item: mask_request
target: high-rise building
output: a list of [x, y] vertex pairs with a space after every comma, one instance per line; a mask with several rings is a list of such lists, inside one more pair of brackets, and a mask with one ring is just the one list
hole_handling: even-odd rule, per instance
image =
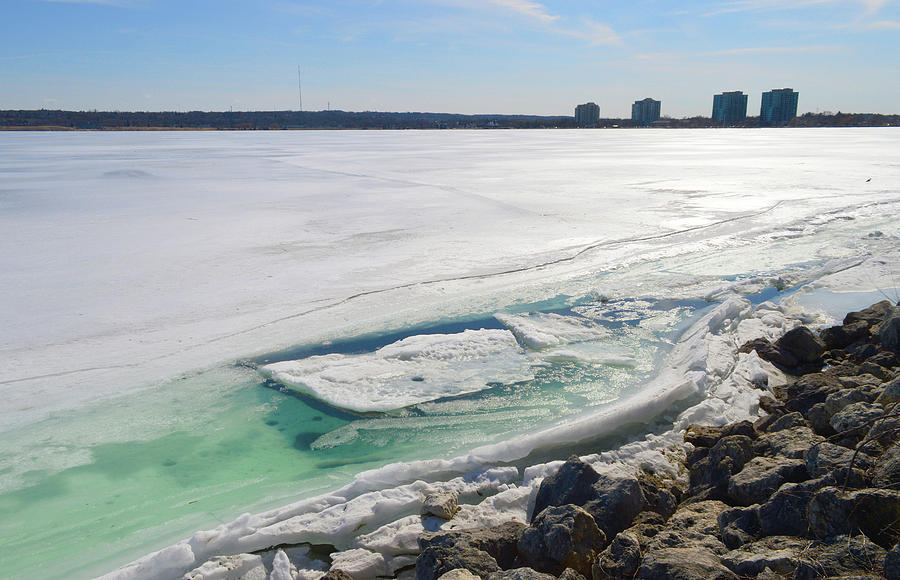
[[575, 120], [576, 126], [585, 127], [597, 126], [599, 123], [600, 107], [596, 104], [592, 102], [587, 103], [576, 106], [575, 111]]
[[780, 126], [787, 125], [797, 114], [798, 99], [799, 93], [795, 92], [790, 88], [774, 89], [768, 92], [763, 92], [762, 97], [760, 115], [760, 124], [770, 126]]
[[740, 91], [733, 91], [720, 94], [714, 95], [712, 118], [717, 121], [725, 125], [729, 125], [739, 123], [746, 120], [747, 103], [748, 97]]
[[632, 107], [632, 121], [637, 124], [649, 124], [659, 120], [660, 116], [661, 102], [651, 98], [635, 101]]

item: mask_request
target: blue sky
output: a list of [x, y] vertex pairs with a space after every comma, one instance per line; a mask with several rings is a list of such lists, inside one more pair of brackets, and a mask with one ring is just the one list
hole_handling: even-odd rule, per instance
[[900, 112], [900, 0], [732, 0], [728, 1], [586, 0], [260, 0], [253, 2], [230, 0], [0, 0], [0, 108], [49, 108], [115, 110], [281, 110], [298, 108], [297, 65], [302, 67], [304, 109], [419, 111], [486, 113], [571, 114], [576, 103], [597, 101], [604, 117], [630, 116], [630, 102], [648, 96], [662, 100], [662, 114], [677, 117], [710, 113], [713, 93], [737, 89], [749, 94], [749, 113], [758, 113], [761, 91], [789, 86], [800, 92], [800, 111]]

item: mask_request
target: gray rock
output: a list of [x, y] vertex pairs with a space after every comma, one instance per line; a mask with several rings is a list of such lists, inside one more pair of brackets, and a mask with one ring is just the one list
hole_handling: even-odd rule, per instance
[[747, 506], [764, 502], [786, 482], [798, 482], [807, 479], [807, 472], [805, 462], [800, 459], [756, 457], [746, 463], [742, 470], [730, 478], [728, 484], [728, 495], [737, 505]]
[[824, 437], [816, 434], [807, 427], [793, 427], [761, 435], [753, 445], [754, 454], [772, 457], [784, 457], [794, 459], [803, 459], [811, 447], [824, 441]]
[[869, 471], [869, 476], [874, 487], [894, 489], [900, 488], [900, 444], [894, 443], [876, 460], [875, 464]]
[[871, 467], [873, 462], [865, 453], [857, 453], [854, 460], [854, 450], [827, 442], [823, 442], [810, 448], [805, 457], [807, 470], [811, 477], [819, 477], [836, 468], [843, 467], [853, 467], [865, 470]]
[[879, 405], [872, 404], [865, 402], [859, 402], [850, 404], [846, 406], [831, 418], [830, 424], [837, 433], [841, 433], [853, 430], [858, 434], [857, 440], [861, 439], [868, 432], [874, 420], [884, 416], [884, 409]]
[[767, 501], [756, 509], [762, 536], [774, 536], [778, 535], [793, 536], [805, 535], [808, 529], [807, 514], [807, 506], [810, 500], [817, 491], [831, 482], [825, 478], [821, 478], [798, 483], [786, 483]]
[[556, 576], [544, 573], [538, 572], [531, 568], [527, 567], [513, 569], [495, 572], [488, 575], [484, 580], [556, 580]]
[[884, 575], [887, 580], [900, 580], [900, 544], [895, 544], [887, 553], [885, 558], [883, 571]]
[[562, 506], [552, 506], [545, 509], [537, 516], [518, 542], [518, 553], [522, 562], [536, 569], [557, 575], [567, 568], [571, 568], [584, 575], [590, 575], [593, 559], [605, 546], [606, 538], [589, 513], [577, 506], [569, 504]]
[[351, 575], [343, 570], [339, 569], [332, 569], [323, 575], [320, 580], [354, 580]]
[[682, 493], [675, 481], [652, 476], [643, 472], [639, 475], [638, 480], [640, 487], [645, 499], [644, 509], [654, 512], [668, 518], [677, 508], [678, 503], [682, 497]]
[[885, 319], [880, 327], [879, 336], [881, 344], [885, 349], [895, 353], [900, 353], [900, 311], [895, 308]]
[[568, 567], [563, 573], [559, 575], [559, 580], [588, 580], [585, 576], [575, 571]]
[[643, 548], [640, 536], [629, 529], [616, 535], [604, 551], [594, 561], [592, 567], [592, 580], [617, 580], [633, 578], [641, 563]]
[[862, 338], [868, 337], [869, 331], [869, 325], [865, 322], [859, 321], [854, 323], [823, 329], [820, 334], [822, 340], [828, 349], [842, 349]]
[[517, 556], [517, 548], [518, 542], [527, 527], [521, 523], [513, 522], [507, 522], [495, 527], [482, 527], [459, 531], [440, 532], [423, 536], [418, 541], [420, 550], [424, 551], [431, 547], [452, 549], [457, 546], [471, 547], [477, 550], [483, 551], [496, 560], [500, 567], [507, 568], [512, 566]]
[[648, 504], [638, 479], [631, 477], [616, 477], [603, 475], [592, 487], [593, 497], [584, 505], [584, 509], [592, 515], [597, 525], [604, 533], [606, 537], [612, 537], [619, 532], [631, 526], [633, 520]]
[[875, 402], [886, 407], [893, 404], [900, 402], [900, 376], [899, 376], [883, 384], [883, 389], [876, 399]]
[[748, 436], [735, 435], [721, 438], [709, 451], [708, 455], [690, 466], [690, 485], [691, 493], [695, 494], [704, 489], [712, 489], [716, 493], [710, 497], [716, 498], [723, 496], [727, 486], [728, 479], [735, 473], [739, 472], [747, 461], [754, 456], [753, 447], [753, 442]]
[[756, 577], [767, 569], [783, 576], [791, 576], [799, 565], [799, 556], [810, 542], [804, 539], [787, 536], [770, 536], [754, 542], [746, 544], [730, 552], [723, 557], [723, 564], [741, 577]]
[[442, 574], [438, 580], [481, 580], [480, 577], [465, 569], [458, 568]]
[[739, 353], [749, 353], [755, 351], [760, 358], [769, 362], [781, 368], [788, 369], [796, 367], [800, 361], [791, 353], [785, 349], [780, 348], [764, 338], [758, 338], [749, 341], [739, 348]]
[[729, 550], [719, 537], [718, 516], [729, 507], [724, 503], [716, 500], [705, 500], [692, 503], [681, 504], [678, 509], [667, 522], [665, 528], [652, 537], [647, 545], [648, 551], [677, 547], [701, 547], [715, 554], [724, 554]]
[[818, 403], [810, 407], [806, 413], [806, 417], [816, 434], [826, 437], [836, 434], [830, 424], [831, 415], [825, 410], [825, 403]]
[[434, 580], [455, 569], [464, 569], [478, 576], [483, 577], [493, 572], [501, 570], [499, 564], [491, 555], [470, 545], [464, 543], [452, 546], [435, 545], [425, 548], [416, 559], [416, 580]]
[[[824, 403], [825, 410], [830, 417], [843, 409], [848, 405], [859, 402], [867, 402], [867, 395], [863, 390], [856, 388], [845, 388], [829, 394]], [[846, 378], [841, 378], [842, 385]]]
[[645, 556], [635, 578], [642, 580], [737, 580], [737, 576], [721, 563], [721, 559], [715, 554], [701, 547], [690, 548], [671, 548], [656, 550]]
[[728, 509], [720, 513], [717, 519], [720, 535], [724, 544], [732, 550], [746, 543], [752, 542], [758, 538], [761, 530], [759, 518], [757, 512], [758, 505], [745, 508], [740, 507]]
[[532, 517], [537, 516], [545, 507], [570, 504], [582, 506], [595, 497], [593, 485], [600, 479], [600, 475], [587, 464], [583, 462], [576, 456], [572, 456], [564, 463], [556, 473], [545, 478], [542, 482], [537, 493]]
[[691, 424], [686, 430], [684, 440], [698, 447], [713, 447], [721, 438], [733, 435], [744, 435], [754, 439], [757, 436], [752, 423], [746, 420], [740, 422], [728, 424], [723, 426], [711, 426]]
[[785, 403], [785, 408], [789, 411], [797, 411], [805, 414], [814, 404], [824, 402], [828, 395], [843, 388], [838, 378], [831, 373], [808, 373], [793, 382], [774, 388], [776, 396]]
[[442, 491], [429, 494], [424, 498], [421, 515], [431, 515], [443, 519], [448, 520], [452, 519], [459, 509], [458, 504], [458, 493]]
[[769, 425], [765, 430], [770, 433], [796, 427], [810, 427], [808, 422], [800, 412], [791, 412], [780, 417]]
[[874, 394], [873, 390], [881, 385], [887, 379], [882, 379], [867, 373], [863, 373], [862, 370], [869, 361], [859, 367], [860, 374], [849, 376], [843, 376], [839, 377], [840, 382], [845, 388], [852, 389], [857, 389], [864, 393], [866, 398], [862, 399], [868, 402], [873, 402]]
[[825, 541], [814, 542], [799, 556], [797, 569], [794, 576], [795, 580], [811, 580], [823, 578], [879, 578], [884, 566], [886, 551], [863, 536], [852, 537], [838, 536]]
[[894, 375], [891, 371], [874, 362], [871, 359], [864, 362], [860, 365], [860, 372], [867, 375], [871, 375], [882, 381], [888, 380]]
[[836, 487], [828, 486], [818, 491], [809, 502], [807, 509], [810, 534], [818, 538], [826, 538], [838, 535], [853, 535], [861, 532], [883, 548], [888, 549], [900, 540], [900, 491], [870, 488], [850, 491], [842, 491]]
[[808, 328], [805, 326], [800, 326], [784, 334], [781, 338], [776, 341], [775, 346], [789, 352], [801, 362], [806, 363], [810, 363], [819, 359], [825, 351], [826, 347], [825, 343]]
[[879, 324], [895, 309], [890, 301], [884, 300], [858, 312], [851, 312], [846, 315], [843, 321], [844, 325], [852, 324], [858, 322], [863, 322], [869, 327]]

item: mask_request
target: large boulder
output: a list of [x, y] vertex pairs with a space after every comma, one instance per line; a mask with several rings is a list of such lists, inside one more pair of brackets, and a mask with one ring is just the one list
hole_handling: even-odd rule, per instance
[[719, 515], [729, 507], [725, 503], [715, 500], [704, 500], [691, 503], [682, 503], [663, 528], [648, 543], [648, 551], [658, 550], [666, 548], [701, 547], [715, 554], [724, 554], [729, 550], [722, 541], [720, 535], [718, 521]]
[[823, 442], [810, 448], [806, 454], [805, 458], [807, 470], [811, 477], [820, 477], [837, 468], [852, 467], [865, 470], [872, 466], [873, 460], [864, 453], [856, 453], [849, 448], [827, 442]]
[[817, 491], [830, 483], [824, 478], [797, 483], [786, 483], [770, 498], [756, 509], [762, 536], [798, 536], [805, 535], [808, 529], [807, 514], [807, 506], [810, 500]]
[[823, 403], [828, 395], [844, 388], [838, 377], [828, 373], [819, 372], [807, 374], [790, 383], [773, 388], [777, 397], [785, 402], [785, 408], [789, 411], [797, 411], [805, 414], [808, 409], [817, 403]]
[[500, 570], [498, 563], [491, 555], [468, 544], [461, 544], [452, 546], [435, 545], [425, 548], [416, 559], [416, 580], [435, 580], [450, 571], [461, 568], [481, 577]]
[[619, 476], [607, 476], [603, 475], [592, 487], [593, 491], [593, 498], [584, 505], [584, 509], [592, 515], [598, 526], [604, 533], [606, 537], [612, 537], [619, 532], [629, 527], [634, 519], [648, 504], [639, 481], [635, 477]]
[[807, 472], [805, 462], [800, 459], [756, 457], [746, 463], [741, 471], [730, 477], [728, 484], [728, 496], [738, 505], [747, 506], [764, 502], [786, 482], [798, 482], [807, 479]]
[[523, 563], [539, 571], [551, 573], [556, 576], [569, 567], [584, 575], [590, 575], [593, 558], [605, 547], [606, 539], [604, 534], [597, 526], [592, 516], [580, 507], [568, 504], [561, 506], [552, 506], [545, 509], [535, 518], [530, 527], [523, 534], [518, 543], [519, 557]]
[[641, 580], [737, 580], [737, 575], [723, 565], [719, 556], [703, 547], [689, 547], [687, 548], [671, 548], [655, 550], [645, 556], [635, 578]]
[[486, 576], [485, 580], [556, 580], [556, 576], [536, 571], [528, 567], [524, 567], [513, 569], [493, 572]]
[[799, 556], [809, 544], [809, 540], [788, 536], [770, 536], [751, 543], [744, 544], [739, 548], [733, 550], [723, 557], [723, 564], [741, 577], [753, 578], [764, 572], [767, 568], [777, 574], [788, 577], [792, 576], [799, 563]]
[[849, 491], [842, 491], [836, 487], [829, 486], [818, 491], [811, 499], [807, 508], [810, 534], [819, 538], [826, 538], [838, 535], [853, 535], [861, 532], [884, 549], [889, 549], [900, 540], [900, 491], [873, 488]]
[[895, 544], [887, 553], [885, 558], [883, 571], [884, 577], [888, 580], [900, 580], [900, 544]]
[[869, 325], [863, 321], [856, 321], [858, 322], [823, 329], [820, 333], [820, 337], [828, 349], [843, 349], [861, 339], [866, 338], [869, 334]]
[[721, 438], [733, 435], [743, 435], [753, 438], [757, 437], [752, 422], [744, 420], [739, 422], [729, 424], [722, 426], [710, 426], [693, 424], [689, 425], [684, 436], [685, 441], [697, 447], [713, 447]]
[[813, 432], [810, 428], [803, 426], [796, 426], [763, 434], [756, 441], [753, 446], [753, 452], [758, 455], [770, 457], [782, 457], [794, 459], [803, 459], [810, 448], [824, 441], [824, 437]]
[[730, 549], [734, 549], [746, 543], [752, 542], [758, 538], [761, 530], [756, 506], [743, 508], [739, 507], [728, 509], [720, 513], [717, 519], [720, 535], [724, 544]]
[[593, 484], [600, 480], [600, 475], [591, 467], [576, 456], [572, 456], [563, 464], [557, 472], [545, 478], [541, 483], [537, 493], [532, 517], [536, 516], [547, 507], [570, 504], [582, 506], [594, 497]]
[[875, 421], [884, 415], [884, 410], [880, 405], [863, 402], [856, 402], [848, 405], [833, 415], [830, 421], [830, 426], [839, 434], [843, 436], [841, 443], [854, 445], [863, 439]]
[[812, 543], [799, 556], [797, 569], [794, 575], [794, 580], [817, 580], [823, 578], [879, 578], [884, 568], [885, 550], [874, 543], [864, 536], [851, 537], [837, 536], [826, 540]]
[[717, 499], [723, 497], [730, 477], [741, 470], [746, 462], [754, 456], [753, 447], [753, 442], [749, 437], [742, 435], [733, 435], [721, 438], [708, 452], [705, 457], [693, 463], [690, 467], [690, 493], [694, 495], [704, 490], [709, 492], [706, 497]]
[[507, 522], [498, 526], [472, 528], [467, 530], [442, 532], [425, 535], [418, 540], [421, 553], [430, 548], [437, 548], [451, 550], [458, 546], [483, 551], [493, 558], [500, 567], [507, 568], [512, 566], [517, 556], [517, 544], [527, 526], [516, 522]]
[[802, 363], [810, 363], [818, 360], [825, 351], [826, 347], [825, 343], [808, 328], [805, 326], [800, 326], [789, 331], [776, 341], [775, 346], [781, 350], [785, 350], [791, 354]]
[[868, 474], [871, 479], [873, 486], [881, 488], [896, 489], [900, 489], [900, 444], [894, 443], [877, 459], [874, 466], [870, 469]]
[[882, 347], [894, 353], [900, 354], [900, 310], [894, 308], [891, 312], [884, 320], [880, 327], [879, 336]]
[[889, 301], [883, 300], [867, 308], [857, 312], [851, 312], [846, 315], [843, 321], [844, 326], [858, 322], [863, 322], [870, 328], [881, 323], [889, 314], [893, 312], [894, 308], [893, 304]]
[[760, 358], [773, 364], [783, 369], [791, 369], [798, 366], [800, 361], [790, 352], [777, 346], [764, 338], [758, 338], [749, 341], [739, 348], [739, 353], [749, 353], [755, 351]]
[[633, 578], [639, 568], [643, 555], [642, 536], [630, 530], [626, 530], [616, 535], [606, 548], [594, 561], [592, 567], [592, 580], [616, 580]]

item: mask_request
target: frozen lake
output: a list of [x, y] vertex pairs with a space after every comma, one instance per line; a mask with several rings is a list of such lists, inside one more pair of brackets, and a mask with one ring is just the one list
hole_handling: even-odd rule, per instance
[[[877, 261], [896, 254], [900, 223], [900, 129], [876, 129], [367, 132], [0, 133], [0, 408], [0, 543], [0, 574], [44, 572], [85, 577], [105, 572], [200, 529], [344, 485], [360, 471], [398, 461], [453, 457], [480, 446], [514, 441], [637, 393], [652, 379], [686, 327], [729, 294], [759, 302], [808, 283], [843, 291], [898, 287], [892, 266]], [[533, 451], [530, 444], [498, 453], [511, 460]]]

